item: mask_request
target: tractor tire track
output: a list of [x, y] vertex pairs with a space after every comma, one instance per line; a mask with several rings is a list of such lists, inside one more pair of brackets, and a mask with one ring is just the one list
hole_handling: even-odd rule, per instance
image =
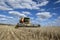
[[21, 40], [25, 40], [26, 36], [26, 34], [22, 35], [23, 33], [21, 35], [20, 31], [17, 32], [13, 31], [16, 36]]
[[14, 32], [14, 30], [10, 29], [10, 34], [11, 32], [10, 36], [11, 34], [14, 39], [15, 40], [19, 40], [19, 39]]
[[1, 32], [0, 36], [0, 40], [4, 40], [2, 39], [6, 38], [6, 32], [7, 34], [6, 30], [5, 30]]

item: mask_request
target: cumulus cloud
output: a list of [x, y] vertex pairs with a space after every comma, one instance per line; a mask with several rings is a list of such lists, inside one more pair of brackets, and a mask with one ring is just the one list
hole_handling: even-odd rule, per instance
[[52, 8], [55, 10], [60, 8], [60, 7], [54, 7], [56, 8]]
[[7, 17], [4, 15], [0, 15], [0, 18]]
[[[5, 23], [10, 24], [8, 23], [12, 24], [16, 24], [18, 19], [11, 16], [4, 15], [0, 14], [0, 23], [4, 23], [7, 24]], [[17, 20], [16, 21], [16, 19], [17, 19]]]
[[60, 16], [57, 18], [60, 19]]
[[4, 7], [5, 6], [0, 6], [0, 10], [14, 10], [12, 8]]
[[51, 12], [42, 12], [35, 14], [39, 17], [41, 18], [39, 19], [47, 19], [52, 17], [53, 16], [49, 13]]
[[8, 17], [8, 16], [5, 18], [13, 19], [13, 17]]
[[[38, 7], [47, 5], [49, 1], [45, 0], [44, 2], [44, 0], [37, 4], [35, 1], [31, 0], [0, 0], [0, 10], [12, 10], [12, 8], [14, 9], [18, 9], [18, 8], [23, 9], [27, 8], [25, 9], [41, 9]], [[38, 0], [38, 2], [39, 2], [39, 1]]]
[[45, 11], [45, 9], [39, 9], [41, 10], [37, 10], [40, 11]]
[[26, 15], [33, 15], [29, 12], [25, 11], [21, 12]]
[[59, 17], [53, 21], [53, 25], [56, 26], [60, 26], [60, 17]]
[[59, 0], [55, 2], [55, 4], [58, 3], [60, 3], [60, 0]]
[[60, 16], [57, 17], [57, 18], [52, 21], [46, 23], [48, 24], [45, 25], [49, 26], [53, 26], [51, 27], [56, 26], [60, 26]]
[[6, 18], [13, 19], [13, 17], [4, 15], [0, 14], [0, 18]]
[[0, 20], [4, 21], [8, 19], [5, 18], [0, 18]]
[[21, 13], [17, 11], [9, 11], [9, 15], [10, 14], [20, 17], [26, 17], [26, 15]]
[[14, 10], [8, 6], [5, 2], [4, 0], [0, 0], [0, 10]]
[[57, 15], [59, 15], [55, 13], [51, 14], [55, 16]]
[[43, 2], [37, 5], [38, 6], [43, 6], [47, 5], [49, 1], [43, 1]]

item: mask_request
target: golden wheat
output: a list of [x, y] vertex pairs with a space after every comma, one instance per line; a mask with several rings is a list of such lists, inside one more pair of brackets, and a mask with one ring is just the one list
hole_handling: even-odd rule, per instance
[[0, 26], [0, 40], [60, 40], [60, 27], [46, 27], [34, 28], [30, 27], [32, 28], [22, 27], [21, 27], [17, 29], [14, 28], [14, 26], [1, 25]]

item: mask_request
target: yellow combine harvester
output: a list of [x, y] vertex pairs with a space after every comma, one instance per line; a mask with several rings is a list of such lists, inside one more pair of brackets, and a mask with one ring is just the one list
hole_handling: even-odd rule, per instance
[[21, 27], [40, 27], [40, 25], [38, 24], [31, 24], [30, 22], [30, 18], [26, 17], [22, 17], [19, 21], [19, 23], [17, 23], [16, 28]]

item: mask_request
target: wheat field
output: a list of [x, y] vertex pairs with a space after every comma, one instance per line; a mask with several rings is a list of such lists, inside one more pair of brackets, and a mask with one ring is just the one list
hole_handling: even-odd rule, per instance
[[17, 29], [13, 26], [1, 25], [0, 26], [0, 40], [60, 40], [60, 27], [44, 27], [32, 28], [33, 27], [29, 28], [25, 27], [21, 27]]

